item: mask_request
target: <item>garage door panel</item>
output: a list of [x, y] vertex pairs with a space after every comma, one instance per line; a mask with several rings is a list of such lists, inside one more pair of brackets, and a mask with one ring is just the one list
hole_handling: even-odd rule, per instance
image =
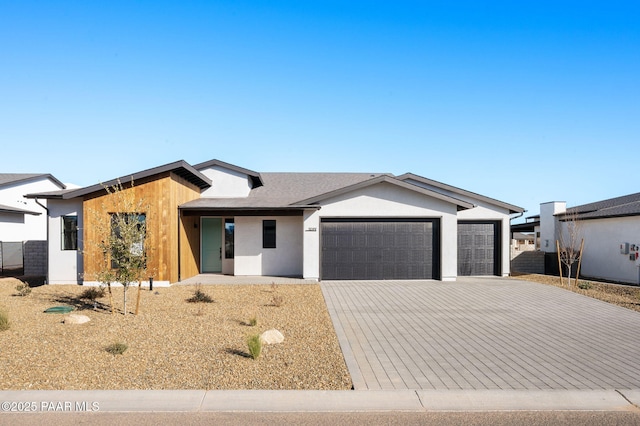
[[458, 222], [458, 275], [462, 276], [485, 275], [499, 275], [499, 242], [500, 233], [499, 222], [495, 221], [489, 221], [485, 222]]
[[321, 225], [322, 239], [322, 279], [426, 279], [438, 278], [439, 250], [439, 223], [436, 219], [400, 220], [389, 219], [375, 220], [370, 219], [338, 220], [324, 220]]

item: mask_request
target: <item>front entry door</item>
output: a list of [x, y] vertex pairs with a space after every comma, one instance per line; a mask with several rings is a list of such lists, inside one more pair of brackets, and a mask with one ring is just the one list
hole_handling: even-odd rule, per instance
[[202, 269], [201, 273], [220, 273], [222, 270], [222, 219], [218, 218], [202, 218], [201, 226], [202, 236], [201, 240], [202, 242]]

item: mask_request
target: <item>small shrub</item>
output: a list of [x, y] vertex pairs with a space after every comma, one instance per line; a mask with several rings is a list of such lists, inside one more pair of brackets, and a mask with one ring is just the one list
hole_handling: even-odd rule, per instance
[[20, 282], [15, 288], [18, 293], [18, 295], [22, 297], [26, 296], [30, 294], [32, 290], [27, 282]]
[[187, 299], [187, 302], [192, 303], [212, 303], [213, 299], [207, 294], [202, 291], [202, 287], [201, 284], [197, 284], [193, 296]]
[[5, 311], [0, 310], [0, 331], [5, 331], [9, 329], [10, 327], [10, 323], [8, 315]]
[[272, 282], [271, 287], [271, 291], [273, 294], [271, 301], [271, 305], [277, 307], [281, 307], [284, 302], [284, 297], [279, 294], [277, 294], [278, 286], [274, 283], [276, 282]]
[[121, 355], [129, 348], [126, 344], [121, 342], [117, 342], [110, 345], [105, 348], [105, 350], [109, 353], [113, 355]]
[[94, 301], [99, 298], [104, 297], [105, 293], [105, 288], [103, 287], [87, 287], [79, 296], [79, 298], [82, 299], [87, 300]]
[[583, 290], [588, 290], [592, 288], [592, 284], [590, 282], [586, 281], [580, 281], [577, 287]]
[[250, 355], [254, 360], [258, 358], [260, 356], [262, 347], [262, 342], [259, 335], [254, 335], [248, 336], [247, 343]]
[[248, 325], [254, 327], [252, 326], [256, 326], [258, 322], [257, 318], [258, 317], [254, 315], [254, 316], [249, 319]]
[[284, 304], [284, 300], [283, 296], [276, 294], [275, 296], [274, 294], [271, 300], [271, 305], [277, 307], [279, 307], [283, 305]]

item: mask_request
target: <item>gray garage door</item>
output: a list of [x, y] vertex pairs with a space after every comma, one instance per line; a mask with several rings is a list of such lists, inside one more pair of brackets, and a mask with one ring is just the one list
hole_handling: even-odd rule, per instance
[[439, 219], [412, 219], [408, 220], [396, 219], [323, 219], [321, 224], [322, 258], [322, 280], [364, 280], [387, 279], [439, 279]]
[[485, 222], [458, 222], [458, 276], [499, 275], [499, 257], [500, 251], [498, 222], [490, 221]]

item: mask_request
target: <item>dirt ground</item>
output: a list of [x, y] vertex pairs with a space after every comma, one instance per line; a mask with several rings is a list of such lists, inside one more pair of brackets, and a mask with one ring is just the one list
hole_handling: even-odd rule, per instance
[[606, 283], [579, 279], [577, 286], [574, 279], [570, 280], [572, 285], [568, 286], [566, 276], [561, 282], [559, 277], [553, 276], [534, 274], [513, 274], [514, 278], [522, 279], [555, 286], [563, 288], [597, 299], [640, 312], [640, 287], [626, 285]]

